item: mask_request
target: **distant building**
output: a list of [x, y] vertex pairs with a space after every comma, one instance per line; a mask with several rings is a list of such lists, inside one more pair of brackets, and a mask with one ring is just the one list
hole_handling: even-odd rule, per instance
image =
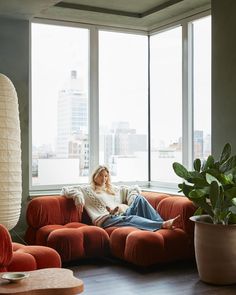
[[113, 156], [118, 156], [131, 157], [137, 152], [142, 152], [147, 151], [147, 136], [143, 134], [136, 134], [136, 130], [130, 128], [128, 122], [117, 122], [112, 124], [112, 128], [106, 132], [103, 139], [104, 141], [104, 159], [105, 163], [111, 163], [114, 158]]
[[68, 158], [80, 159], [79, 160], [79, 164], [80, 176], [84, 176], [88, 174], [89, 164], [89, 150], [88, 135], [86, 134], [81, 133], [79, 134], [75, 134], [70, 137], [68, 144]]
[[203, 157], [203, 142], [204, 144], [203, 135], [203, 131], [201, 130], [195, 130], [194, 133], [194, 158], [198, 158], [202, 159]]
[[86, 94], [83, 90], [81, 81], [78, 77], [76, 71], [71, 71], [71, 74], [69, 82], [65, 89], [61, 90], [59, 93], [57, 115], [58, 115], [57, 124], [57, 139], [56, 152], [57, 158], [69, 158], [73, 154], [73, 158], [75, 154], [71, 145], [71, 139], [75, 136], [79, 136], [83, 135], [81, 140], [84, 141], [86, 136], [88, 136], [88, 99]]

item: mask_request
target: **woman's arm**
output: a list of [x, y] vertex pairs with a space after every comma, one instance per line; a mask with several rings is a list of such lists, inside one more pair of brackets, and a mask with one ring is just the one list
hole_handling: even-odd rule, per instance
[[85, 204], [84, 195], [82, 190], [80, 186], [64, 186], [61, 191], [61, 195], [65, 196], [66, 198], [70, 198], [74, 200], [75, 205], [78, 207], [83, 207]]

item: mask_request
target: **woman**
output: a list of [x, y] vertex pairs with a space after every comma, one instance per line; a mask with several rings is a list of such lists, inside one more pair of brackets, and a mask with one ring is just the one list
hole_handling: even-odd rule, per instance
[[99, 165], [95, 170], [91, 177], [90, 185], [80, 185], [62, 188], [61, 194], [68, 198], [73, 198], [76, 206], [85, 208], [92, 221], [93, 224], [104, 228], [111, 226], [132, 226], [144, 230], [155, 231], [162, 228], [173, 229], [176, 221], [180, 216], [174, 218], [166, 221], [164, 221], [161, 217], [145, 198], [141, 196], [141, 192], [138, 186], [115, 186], [111, 184], [110, 173], [108, 167]]

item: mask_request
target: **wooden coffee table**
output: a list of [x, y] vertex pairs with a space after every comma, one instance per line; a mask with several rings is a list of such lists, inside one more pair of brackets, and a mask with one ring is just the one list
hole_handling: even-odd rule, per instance
[[72, 295], [77, 294], [83, 292], [83, 284], [82, 280], [75, 278], [72, 271], [68, 269], [60, 268], [48, 268], [32, 271], [28, 271], [29, 277], [17, 282], [9, 282], [6, 280], [1, 278], [2, 273], [0, 273], [0, 295], [10, 294], [25, 295]]

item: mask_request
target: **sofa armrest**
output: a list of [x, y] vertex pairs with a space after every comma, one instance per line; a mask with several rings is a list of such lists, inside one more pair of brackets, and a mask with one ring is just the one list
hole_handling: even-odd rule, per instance
[[196, 210], [196, 208], [194, 204], [186, 197], [182, 196], [171, 196], [168, 198], [166, 198], [161, 201], [158, 205], [157, 210], [164, 220], [167, 220], [175, 217], [179, 215], [180, 215], [180, 218], [176, 225], [177, 227], [182, 229], [188, 234], [192, 236], [194, 228], [194, 224], [189, 218], [193, 215]]
[[1, 223], [0, 225], [0, 272], [5, 271], [6, 271], [7, 267], [10, 263], [13, 255], [12, 240], [9, 231]]

